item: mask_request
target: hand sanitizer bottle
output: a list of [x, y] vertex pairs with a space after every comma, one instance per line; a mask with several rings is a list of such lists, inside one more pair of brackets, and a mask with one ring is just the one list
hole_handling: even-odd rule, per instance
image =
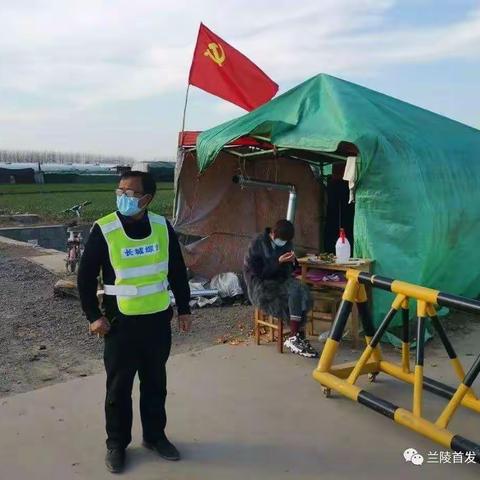
[[343, 263], [349, 260], [351, 255], [351, 247], [349, 242], [345, 235], [345, 231], [342, 227], [340, 230], [339, 237], [336, 243], [336, 263]]

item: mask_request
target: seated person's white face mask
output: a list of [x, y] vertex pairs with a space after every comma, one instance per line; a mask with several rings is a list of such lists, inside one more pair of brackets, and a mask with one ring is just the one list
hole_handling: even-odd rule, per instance
[[287, 241], [278, 238], [274, 238], [276, 239], [273, 239], [274, 244], [279, 247], [282, 247], [286, 245]]

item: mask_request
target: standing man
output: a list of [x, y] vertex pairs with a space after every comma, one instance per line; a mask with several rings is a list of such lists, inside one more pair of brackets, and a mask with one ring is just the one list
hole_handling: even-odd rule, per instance
[[[179, 330], [187, 333], [191, 326], [189, 303], [190, 293], [185, 265], [176, 234], [165, 217], [146, 211], [156, 192], [156, 183], [150, 173], [131, 171], [122, 175], [116, 193], [118, 210], [96, 221], [86, 244], [78, 274], [78, 286], [82, 308], [90, 323], [90, 332], [104, 337], [104, 362], [107, 376], [105, 408], [107, 440], [106, 468], [113, 473], [121, 473], [125, 464], [125, 450], [131, 440], [132, 414], [132, 386], [137, 371], [140, 379], [140, 409], [143, 432], [143, 445], [168, 460], [180, 460], [180, 453], [165, 435], [166, 364], [171, 348], [171, 320], [173, 316], [168, 289], [169, 284], [177, 301]], [[99, 307], [97, 296], [97, 278], [101, 271], [104, 287], [103, 313]]]

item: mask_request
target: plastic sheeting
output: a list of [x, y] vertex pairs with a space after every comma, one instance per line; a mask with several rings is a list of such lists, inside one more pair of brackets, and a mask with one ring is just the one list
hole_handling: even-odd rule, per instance
[[[480, 262], [478, 208], [480, 201], [480, 131], [436, 114], [366, 88], [326, 75], [318, 75], [244, 116], [202, 133], [197, 143], [199, 170], [209, 167], [225, 144], [244, 135], [261, 136], [276, 146], [319, 151], [335, 151], [341, 141], [353, 143], [359, 151], [355, 222], [355, 256], [375, 259], [375, 273], [452, 293], [475, 297], [480, 293]], [[375, 320], [377, 324], [388, 309], [393, 296], [376, 290], [374, 296]]]
[[184, 255], [187, 266], [196, 274], [211, 278], [215, 275], [224, 272], [241, 272], [244, 256], [253, 237], [266, 227], [274, 224], [277, 220], [286, 216], [288, 201], [288, 193], [274, 190], [242, 188], [232, 182], [232, 177], [240, 173], [253, 178], [269, 181], [295, 184], [297, 191], [297, 205], [295, 246], [301, 251], [317, 251], [319, 247], [323, 208], [323, 185], [317, 181], [308, 165], [284, 158], [255, 159], [242, 163], [231, 155], [221, 154], [218, 161], [199, 177], [195, 154], [181, 152], [176, 167], [176, 192], [174, 228], [185, 235], [201, 237], [184, 248]]
[[244, 293], [238, 276], [232, 272], [224, 272], [226, 273], [221, 273], [212, 278], [210, 282], [210, 287], [214, 289], [218, 290], [219, 294], [222, 298], [229, 297], [234, 297], [238, 295], [242, 295]]

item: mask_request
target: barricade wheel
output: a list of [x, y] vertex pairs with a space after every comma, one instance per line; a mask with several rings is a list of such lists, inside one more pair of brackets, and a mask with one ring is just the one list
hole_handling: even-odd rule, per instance
[[376, 382], [376, 378], [379, 373], [380, 372], [373, 372], [368, 374], [368, 379], [371, 383], [375, 383]]
[[331, 389], [328, 387], [322, 386], [322, 391], [323, 395], [327, 398], [330, 398], [331, 396]]

